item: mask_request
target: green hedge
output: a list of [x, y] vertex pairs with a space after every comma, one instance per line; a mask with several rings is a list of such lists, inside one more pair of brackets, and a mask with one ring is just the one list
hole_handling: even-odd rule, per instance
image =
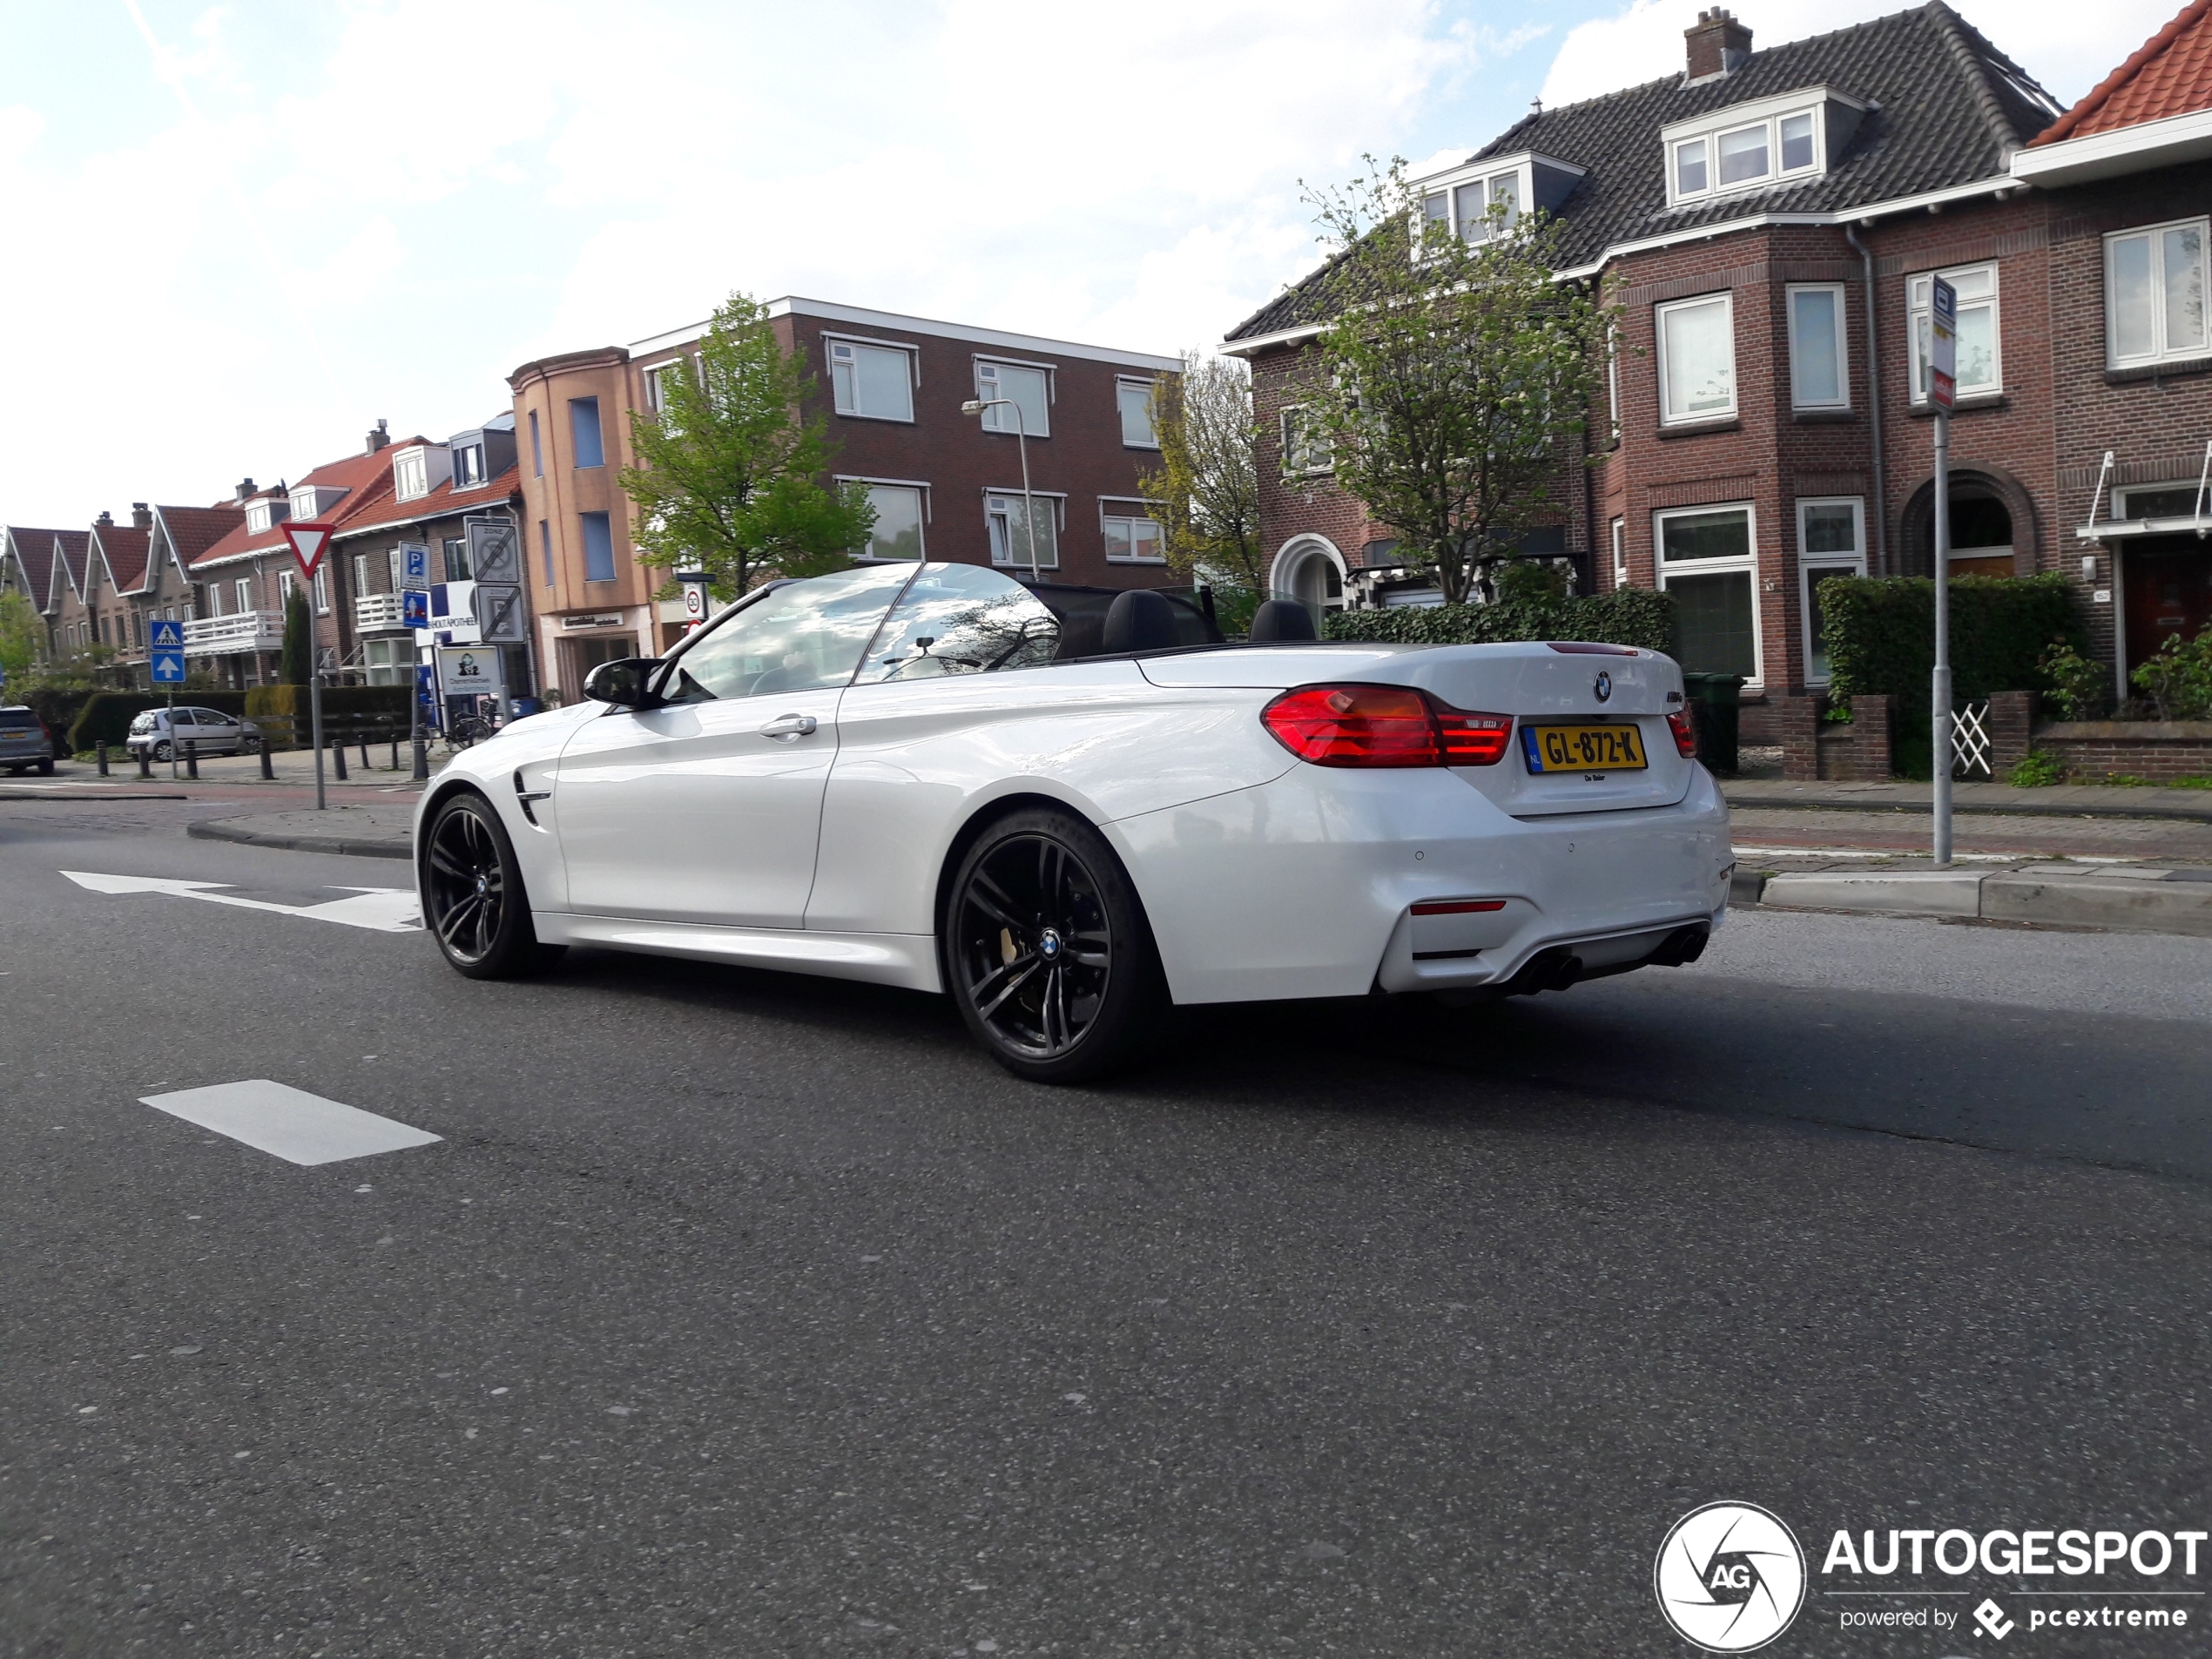
[[[373, 736], [405, 727], [410, 718], [408, 686], [325, 686], [321, 699], [325, 737], [352, 737], [365, 732]], [[270, 747], [279, 750], [306, 746], [310, 734], [311, 703], [308, 686], [280, 685], [259, 687], [244, 693], [246, 717], [263, 723]]]
[[1487, 605], [1406, 606], [1328, 614], [1324, 636], [1329, 639], [1417, 644], [1464, 644], [1544, 640], [1586, 641], [1632, 645], [1660, 651], [1671, 651], [1675, 628], [1675, 601], [1663, 592], [1627, 588], [1576, 598], [1503, 602]]
[[[1954, 694], [1979, 700], [1997, 691], [2052, 689], [2038, 661], [2055, 638], [2085, 648], [2087, 642], [2066, 577], [2053, 574], [2023, 577], [1959, 577], [1951, 581], [1951, 637]], [[1830, 661], [1831, 694], [1844, 698], [1858, 692], [1894, 695], [1927, 711], [1933, 660], [1934, 582], [1925, 578], [1846, 578], [1823, 584], [1824, 637]]]
[[23, 692], [23, 703], [32, 709], [49, 731], [65, 742], [84, 705], [95, 692], [84, 686], [62, 686], [34, 683]]
[[[165, 693], [135, 691], [95, 691], [85, 700], [70, 729], [68, 741], [72, 752], [91, 752], [101, 740], [119, 747], [126, 740], [132, 719], [142, 711], [167, 706], [172, 698]], [[237, 691], [180, 691], [175, 699], [186, 705], [208, 707], [235, 716], [245, 715], [247, 693]]]

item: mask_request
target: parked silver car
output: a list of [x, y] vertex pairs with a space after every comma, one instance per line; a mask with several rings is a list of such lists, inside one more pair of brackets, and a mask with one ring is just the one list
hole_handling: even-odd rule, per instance
[[34, 765], [42, 775], [52, 775], [59, 746], [38, 717], [29, 706], [0, 707], [0, 766], [12, 775], [18, 775]]
[[208, 708], [179, 705], [173, 710], [163, 709], [143, 711], [133, 719], [125, 745], [132, 752], [150, 751], [152, 760], [165, 762], [175, 754], [185, 754], [184, 744], [191, 741], [198, 756], [258, 752], [263, 738], [256, 724]]

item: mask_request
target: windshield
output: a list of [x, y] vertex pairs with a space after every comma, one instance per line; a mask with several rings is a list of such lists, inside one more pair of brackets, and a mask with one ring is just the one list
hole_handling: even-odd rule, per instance
[[0, 710], [0, 729], [34, 729], [38, 724], [37, 718], [29, 709]]
[[1020, 583], [999, 571], [972, 564], [933, 563], [923, 565], [886, 622], [853, 683], [867, 684], [1041, 666], [1053, 660], [1060, 638], [1060, 625], [1051, 610]]
[[787, 693], [844, 685], [849, 679], [869, 640], [913, 571], [909, 565], [890, 569], [872, 567], [846, 570], [776, 588], [694, 639], [676, 657], [661, 695], [670, 703], [688, 703]]

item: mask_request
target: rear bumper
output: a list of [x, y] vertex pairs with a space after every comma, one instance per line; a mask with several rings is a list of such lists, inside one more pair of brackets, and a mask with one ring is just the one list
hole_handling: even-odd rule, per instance
[[[1523, 819], [1508, 816], [1449, 769], [1362, 772], [1300, 765], [1270, 784], [1107, 825], [1143, 897], [1175, 1001], [1189, 1003], [1518, 986], [1515, 977], [1572, 956], [1583, 977], [1647, 961], [1682, 929], [1716, 926], [1725, 913], [1731, 856], [1726, 803], [1701, 767], [1682, 800], [1667, 806]], [[1452, 900], [1496, 902], [1497, 908], [1415, 916], [1413, 906]]]

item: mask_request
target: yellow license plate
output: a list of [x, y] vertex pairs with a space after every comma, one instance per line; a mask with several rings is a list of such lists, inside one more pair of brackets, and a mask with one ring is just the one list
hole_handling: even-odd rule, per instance
[[1522, 725], [1523, 750], [1531, 773], [1643, 770], [1648, 765], [1637, 726], [1628, 724]]

